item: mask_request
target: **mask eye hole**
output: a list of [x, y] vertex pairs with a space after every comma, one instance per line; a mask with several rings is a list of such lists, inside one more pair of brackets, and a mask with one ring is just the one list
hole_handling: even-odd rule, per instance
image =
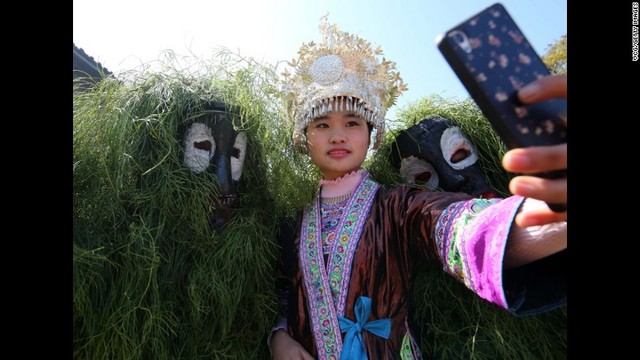
[[242, 175], [247, 145], [247, 136], [245, 132], [241, 132], [237, 134], [233, 148], [230, 160], [232, 179], [235, 181], [239, 181]]
[[212, 143], [210, 141], [206, 140], [204, 141], [194, 141], [193, 143], [193, 147], [196, 149], [198, 149], [206, 151], [211, 151], [212, 147]]
[[409, 157], [402, 159], [400, 167], [400, 173], [407, 183], [426, 188], [430, 190], [435, 190], [439, 184], [439, 178], [437, 173], [431, 164], [423, 160], [410, 155]]
[[440, 140], [440, 146], [442, 150], [442, 154], [444, 158], [453, 169], [460, 170], [466, 168], [477, 162], [478, 158], [472, 143], [460, 129], [459, 127], [454, 126], [446, 129], [443, 133]]
[[427, 183], [430, 179], [432, 177], [432, 173], [430, 172], [421, 172], [423, 173], [416, 174], [415, 179], [416, 183], [418, 182], [423, 183]]
[[450, 162], [454, 164], [464, 160], [470, 156], [471, 156], [471, 151], [465, 148], [461, 148], [457, 150], [456, 150], [452, 156], [451, 157]]
[[196, 122], [190, 126], [184, 138], [184, 164], [196, 173], [202, 173], [209, 167], [209, 163], [214, 155], [216, 150], [216, 144], [213, 137], [211, 128], [205, 124]]

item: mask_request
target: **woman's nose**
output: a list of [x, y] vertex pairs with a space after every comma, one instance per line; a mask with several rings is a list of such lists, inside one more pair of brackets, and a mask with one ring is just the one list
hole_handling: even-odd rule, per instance
[[340, 143], [344, 143], [346, 141], [346, 137], [343, 132], [339, 130], [334, 130], [336, 131], [333, 131], [329, 140], [332, 144]]

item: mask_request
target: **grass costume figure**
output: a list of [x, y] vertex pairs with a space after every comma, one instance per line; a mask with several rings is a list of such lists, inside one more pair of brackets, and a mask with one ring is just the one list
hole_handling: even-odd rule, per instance
[[196, 73], [172, 60], [170, 53], [160, 64], [160, 69], [143, 68], [120, 74], [118, 79], [106, 79], [86, 91], [74, 93], [73, 236], [73, 349], [75, 359], [185, 359], [210, 358], [252, 359], [269, 357], [264, 334], [271, 328], [277, 305], [273, 284], [277, 249], [275, 234], [277, 220], [288, 207], [281, 201], [284, 190], [275, 175], [286, 178], [287, 154], [282, 145], [290, 138], [276, 126], [280, 112], [276, 75], [272, 68], [223, 52], [209, 61], [199, 61], [191, 67], [204, 69]]

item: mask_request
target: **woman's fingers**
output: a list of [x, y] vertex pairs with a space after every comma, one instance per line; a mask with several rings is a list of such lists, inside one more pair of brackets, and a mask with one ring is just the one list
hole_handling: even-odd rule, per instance
[[540, 208], [521, 212], [516, 216], [515, 221], [518, 226], [523, 227], [535, 226], [548, 224], [561, 221], [567, 221], [567, 212], [557, 213], [545, 208]]
[[521, 102], [526, 103], [533, 103], [554, 98], [567, 98], [567, 77], [565, 73], [564, 75], [549, 76], [541, 78], [526, 85], [518, 91], [518, 96]]
[[505, 154], [502, 160], [503, 166], [507, 171], [517, 173], [531, 174], [556, 170], [567, 169], [567, 143], [557, 145], [520, 148], [512, 149]]
[[548, 179], [531, 176], [517, 176], [510, 181], [509, 186], [509, 190], [514, 194], [537, 199], [542, 200], [548, 203], [556, 203], [563, 204], [567, 203], [567, 191], [566, 193], [567, 182], [566, 178], [558, 179]]

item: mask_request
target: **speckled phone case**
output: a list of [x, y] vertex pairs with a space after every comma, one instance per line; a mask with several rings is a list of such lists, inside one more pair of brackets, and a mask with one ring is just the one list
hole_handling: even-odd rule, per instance
[[567, 103], [565, 99], [556, 99], [534, 104], [524, 105], [517, 100], [516, 95], [517, 90], [536, 79], [550, 74], [545, 65], [502, 5], [496, 3], [443, 34], [437, 45], [443, 55], [497, 133], [508, 148], [542, 145], [552, 145], [566, 142], [567, 131], [566, 124]]

